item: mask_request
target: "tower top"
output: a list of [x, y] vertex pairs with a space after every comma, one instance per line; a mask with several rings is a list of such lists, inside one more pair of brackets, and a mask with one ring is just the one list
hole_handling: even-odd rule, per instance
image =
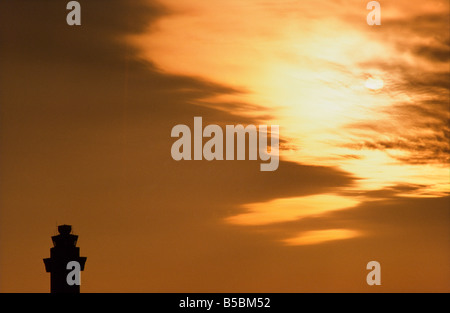
[[65, 224], [63, 225], [59, 225], [58, 228], [58, 232], [62, 235], [66, 235], [70, 234], [72, 230], [72, 226], [71, 225], [67, 225]]

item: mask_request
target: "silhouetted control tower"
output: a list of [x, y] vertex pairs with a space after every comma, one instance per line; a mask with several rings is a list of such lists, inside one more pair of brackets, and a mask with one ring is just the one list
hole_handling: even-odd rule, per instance
[[73, 269], [67, 269], [67, 264], [72, 261], [77, 261], [80, 265], [80, 270], [83, 271], [87, 257], [80, 257], [80, 248], [75, 246], [79, 236], [71, 234], [72, 229], [70, 225], [60, 225], [58, 228], [59, 235], [52, 236], [53, 245], [55, 246], [50, 249], [50, 258], [43, 259], [46, 271], [51, 273], [51, 293], [80, 293], [80, 286], [75, 284], [70, 286], [67, 281], [67, 276]]

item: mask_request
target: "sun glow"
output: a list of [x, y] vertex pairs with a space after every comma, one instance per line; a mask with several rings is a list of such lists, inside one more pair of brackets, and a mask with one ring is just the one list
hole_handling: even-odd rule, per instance
[[382, 88], [383, 88], [384, 84], [383, 80], [379, 78], [373, 78], [371, 77], [366, 80], [365, 85], [368, 89], [374, 90], [378, 90]]
[[[292, 2], [251, 0], [243, 2], [239, 0], [222, 1], [213, 6], [206, 1], [188, 1], [163, 0], [164, 5], [179, 8], [158, 22], [147, 34], [129, 37], [132, 42], [142, 48], [142, 57], [153, 61], [164, 71], [203, 78], [239, 89], [244, 92], [199, 99], [197, 105], [205, 105], [240, 115], [255, 116], [262, 112], [273, 117], [266, 124], [280, 125], [280, 134], [288, 143], [289, 149], [280, 150], [280, 159], [304, 164], [339, 167], [359, 178], [358, 183], [349, 189], [359, 192], [389, 188], [398, 184], [408, 184], [420, 186], [401, 195], [413, 197], [438, 197], [449, 193], [450, 187], [448, 168], [445, 164], [431, 163], [427, 165], [404, 162], [409, 157], [401, 145], [389, 147], [389, 143], [397, 142], [398, 134], [407, 134], [413, 138], [418, 130], [408, 124], [408, 120], [388, 113], [395, 104], [411, 101], [413, 93], [393, 90], [401, 81], [394, 73], [372, 66], [373, 60], [390, 60], [394, 62], [399, 58], [397, 48], [381, 40], [374, 40], [366, 28], [356, 28], [344, 18], [330, 18], [329, 13], [336, 9], [331, 2], [320, 2], [315, 13], [305, 14], [303, 6], [309, 7], [307, 2], [299, 2], [292, 11]], [[322, 201], [326, 195], [318, 195], [319, 198], [301, 197], [289, 200], [277, 199], [271, 202], [244, 206], [249, 212], [230, 217], [228, 222], [244, 225], [256, 225], [287, 221], [342, 208], [351, 207], [355, 203], [347, 203], [348, 199], [335, 198]], [[227, 107], [227, 103], [250, 103], [261, 108], [235, 111]], [[388, 143], [388, 147], [376, 148], [367, 143], [367, 138]], [[374, 129], [373, 125], [385, 127], [382, 131]]]

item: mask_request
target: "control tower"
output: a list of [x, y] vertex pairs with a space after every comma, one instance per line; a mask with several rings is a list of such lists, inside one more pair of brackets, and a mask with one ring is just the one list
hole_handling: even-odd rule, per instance
[[73, 231], [71, 225], [60, 225], [58, 228], [59, 235], [52, 236], [53, 246], [50, 250], [50, 258], [43, 259], [46, 271], [51, 273], [51, 293], [80, 293], [80, 285], [75, 284], [71, 285], [67, 282], [67, 276], [72, 270], [71, 266], [67, 269], [68, 262], [75, 261], [80, 265], [80, 271], [84, 270], [85, 263], [87, 258], [85, 257], [80, 257], [80, 248], [76, 246], [78, 236], [70, 233]]

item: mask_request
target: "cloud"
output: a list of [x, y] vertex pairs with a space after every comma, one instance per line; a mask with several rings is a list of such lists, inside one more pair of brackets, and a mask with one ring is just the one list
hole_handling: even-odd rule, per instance
[[364, 197], [379, 199], [386, 199], [398, 197], [402, 195], [413, 195], [419, 192], [427, 187], [427, 185], [419, 184], [410, 184], [401, 183], [378, 190], [372, 190], [361, 193], [358, 195], [364, 195]]
[[450, 47], [447, 39], [447, 43], [442, 45], [431, 45], [433, 46], [421, 44], [423, 45], [418, 45], [412, 49], [412, 52], [417, 55], [425, 58], [435, 62], [446, 62], [450, 61]]
[[264, 225], [289, 221], [300, 219], [313, 216], [320, 216], [332, 211], [346, 209], [356, 206], [359, 202], [355, 199], [352, 199], [341, 196], [325, 194], [291, 198], [281, 198], [262, 203], [254, 203], [243, 205], [244, 213], [229, 217], [226, 219], [229, 223], [241, 225]]
[[391, 157], [407, 164], [449, 164], [450, 143], [449, 129], [450, 114], [448, 104], [450, 93], [450, 71], [448, 64], [450, 54], [449, 33], [440, 30], [448, 28], [450, 21], [447, 7], [441, 6], [442, 12], [436, 12], [441, 2], [437, 1], [434, 7], [430, 5], [424, 12], [415, 12], [409, 15], [391, 16], [384, 19], [382, 25], [374, 35], [375, 40], [384, 40], [397, 51], [397, 55], [383, 57], [359, 64], [364, 69], [371, 70], [375, 69], [383, 73], [387, 83], [383, 91], [390, 96], [390, 105], [375, 109], [381, 114], [378, 119], [373, 121], [368, 120], [349, 124], [346, 126], [357, 134], [359, 128], [361, 140], [356, 143], [349, 143], [348, 147], [386, 151], [397, 150], [398, 153], [390, 153]]
[[[180, 123], [189, 124], [195, 116], [202, 116], [206, 124], [257, 124], [268, 112], [251, 103], [226, 101], [210, 106], [201, 105], [204, 99], [216, 96], [243, 93], [247, 91], [199, 78], [165, 73], [149, 60], [142, 60], [137, 50], [123, 40], [122, 35], [143, 31], [160, 17], [171, 13], [160, 6], [142, 1], [116, 1], [80, 1], [82, 9], [82, 26], [71, 28], [65, 24], [65, 3], [53, 1], [2, 1], [0, 13], [0, 37], [3, 44], [0, 53], [1, 114], [2, 180], [1, 195], [2, 233], [1, 256], [15, 256], [14, 262], [2, 267], [2, 289], [47, 291], [47, 282], [40, 261], [48, 247], [46, 239], [56, 223], [63, 221], [74, 225], [83, 241], [82, 248], [88, 257], [96, 255], [85, 278], [93, 284], [85, 290], [110, 290], [107, 281], [111, 271], [150, 253], [156, 256], [146, 263], [146, 273], [141, 275], [129, 267], [123, 274], [121, 286], [138, 286], [142, 277], [151, 277], [153, 273], [172, 273], [174, 267], [189, 265], [192, 260], [204, 254], [198, 247], [204, 247], [211, 260], [226, 250], [215, 251], [215, 245], [236, 251], [252, 241], [235, 248], [221, 228], [224, 218], [239, 211], [241, 204], [285, 197], [313, 195], [353, 184], [356, 177], [333, 167], [308, 166], [282, 160], [278, 170], [271, 174], [259, 172], [259, 162], [244, 161], [228, 162], [176, 162], [170, 157], [171, 128]], [[18, 269], [31, 273], [27, 281], [18, 281], [11, 274]], [[27, 244], [33, 247], [27, 256], [15, 254], [17, 247]], [[242, 108], [256, 110], [262, 115], [253, 117], [238, 115]], [[106, 267], [97, 260], [107, 260], [119, 250], [123, 253]], [[32, 242], [23, 236], [23, 228], [34, 230]], [[169, 288], [155, 277], [155, 285]], [[174, 284], [180, 283], [175, 277], [169, 277]], [[205, 267], [200, 263], [193, 272]], [[223, 110], [228, 104], [232, 110]]]
[[361, 235], [359, 232], [353, 230], [343, 229], [327, 229], [325, 230], [320, 230], [303, 232], [299, 234], [295, 237], [289, 238], [282, 241], [284, 244], [291, 246], [313, 245], [338, 240], [343, 240], [357, 237]]
[[[84, 274], [83, 291], [234, 292], [361, 291], [361, 269], [375, 256], [386, 270], [384, 276], [392, 279], [383, 290], [448, 290], [448, 199], [398, 199], [398, 193], [418, 191], [423, 185], [397, 185], [362, 197], [390, 196], [382, 201], [363, 201], [353, 208], [315, 211], [311, 206], [308, 214], [293, 209], [276, 223], [256, 225], [250, 229], [222, 222], [226, 217], [243, 215], [242, 206], [249, 203], [283, 203], [282, 198], [318, 199], [318, 194], [342, 193], [336, 200], [348, 199], [343, 189], [354, 186], [359, 177], [331, 166], [310, 166], [282, 160], [276, 173], [260, 173], [259, 162], [176, 162], [170, 158], [170, 130], [175, 124], [191, 122], [194, 116], [203, 116], [205, 123], [224, 124], [234, 123], [253, 124], [273, 113], [246, 101], [226, 101], [204, 106], [206, 98], [247, 93], [247, 89], [185, 75], [168, 74], [150, 60], [140, 60], [138, 50], [124, 40], [122, 36], [143, 32], [171, 11], [151, 1], [82, 1], [82, 28], [70, 28], [65, 23], [65, 2], [35, 1], [0, 1], [0, 58], [1, 148], [1, 222], [0, 285], [4, 291], [48, 291], [48, 280], [41, 261], [49, 247], [51, 233], [57, 222], [73, 223], [80, 237], [80, 245], [88, 259], [88, 270]], [[431, 151], [430, 158], [441, 158], [433, 153], [448, 136], [448, 131], [435, 139], [424, 131], [426, 127], [423, 117], [437, 129], [443, 124], [439, 111], [444, 109], [445, 75], [439, 76], [435, 72], [409, 71], [407, 67], [395, 69], [395, 64], [391, 69], [400, 91], [409, 93], [412, 85], [418, 87], [414, 95], [429, 96], [432, 90], [435, 98], [416, 102], [399, 101], [388, 113], [409, 114], [400, 130], [394, 119], [391, 124], [368, 120], [365, 127], [381, 135], [388, 130], [391, 135], [408, 134], [400, 142], [379, 138], [369, 143], [379, 150], [391, 147], [412, 151], [415, 140], [423, 140], [423, 148]], [[345, 237], [345, 233], [327, 233], [326, 230], [349, 230], [368, 235], [350, 240], [335, 240], [332, 245], [302, 245], [287, 249], [279, 243], [289, 237], [312, 242], [311, 235], [324, 235], [328, 239]], [[344, 12], [349, 2], [322, 1], [324, 14], [331, 8]], [[407, 134], [404, 129], [413, 129], [407, 120], [419, 123], [418, 130]], [[239, 116], [241, 110], [258, 111], [256, 116]], [[264, 213], [278, 215], [255, 207], [254, 217]], [[409, 281], [411, 272], [427, 274]], [[420, 42], [408, 47], [407, 51], [418, 54], [414, 49]], [[346, 155], [350, 159], [365, 161], [360, 156]], [[360, 7], [352, 8], [361, 21]], [[17, 272], [28, 273], [17, 281]], [[111, 272], [118, 274], [111, 284]]]

